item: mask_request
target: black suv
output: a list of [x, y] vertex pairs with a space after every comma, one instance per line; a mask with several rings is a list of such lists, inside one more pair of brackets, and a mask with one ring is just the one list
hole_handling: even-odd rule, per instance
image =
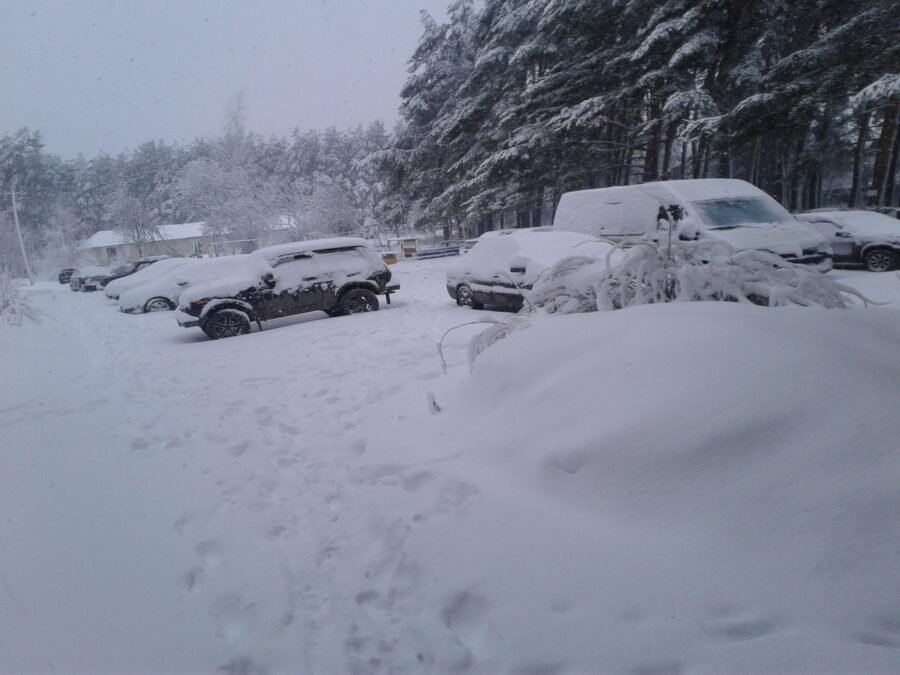
[[385, 295], [389, 304], [391, 293], [399, 289], [399, 284], [389, 285], [391, 274], [379, 255], [370, 249], [366, 240], [357, 238], [335, 238], [289, 243], [260, 249], [235, 262], [233, 271], [223, 272], [221, 279], [191, 287], [181, 294], [176, 319], [182, 327], [198, 326], [212, 339], [236, 336], [249, 332], [253, 321], [262, 329], [261, 322], [312, 311], [323, 311], [333, 316], [378, 310], [379, 306], [377, 295]]

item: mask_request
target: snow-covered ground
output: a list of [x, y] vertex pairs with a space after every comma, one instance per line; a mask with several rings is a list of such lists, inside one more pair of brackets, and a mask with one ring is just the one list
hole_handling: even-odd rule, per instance
[[443, 287], [447, 258], [394, 265], [402, 290], [377, 313], [335, 318], [318, 313], [281, 321], [278, 328], [218, 342], [177, 326], [170, 312], [127, 316], [101, 294], [80, 294], [47, 282], [29, 293], [46, 317], [41, 324], [0, 330], [0, 673], [178, 672], [183, 673], [501, 672], [536, 673], [900, 672], [900, 278], [839, 270], [831, 275], [889, 306], [853, 310], [771, 309], [720, 303], [669, 305], [539, 320], [483, 353], [470, 374], [465, 350], [478, 325], [457, 329], [444, 341], [445, 375], [435, 345], [449, 327], [495, 314], [455, 307]]

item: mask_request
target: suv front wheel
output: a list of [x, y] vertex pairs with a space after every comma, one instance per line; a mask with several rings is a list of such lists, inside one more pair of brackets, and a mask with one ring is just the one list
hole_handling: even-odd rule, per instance
[[348, 314], [353, 314], [378, 310], [379, 306], [379, 302], [377, 296], [372, 292], [365, 289], [356, 288], [348, 290], [342, 297], [339, 304], [342, 312]]
[[218, 339], [237, 336], [248, 333], [250, 329], [250, 321], [248, 316], [245, 312], [235, 309], [226, 308], [214, 312], [205, 318], [202, 324], [202, 329], [210, 339]]

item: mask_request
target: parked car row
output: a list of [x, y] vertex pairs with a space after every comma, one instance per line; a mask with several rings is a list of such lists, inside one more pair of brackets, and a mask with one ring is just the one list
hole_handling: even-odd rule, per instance
[[391, 273], [379, 255], [370, 248], [367, 240], [346, 237], [288, 243], [261, 249], [252, 253], [205, 259], [172, 258], [157, 260], [137, 271], [110, 280], [104, 284], [107, 297], [116, 300], [124, 313], [138, 313], [177, 309], [176, 320], [182, 327], [198, 327], [212, 339], [234, 336], [249, 332], [253, 322], [262, 328], [262, 322], [312, 311], [323, 311], [332, 316], [379, 310], [379, 294], [389, 303], [391, 294], [399, 290], [399, 284], [391, 283]]
[[169, 256], [153, 256], [112, 268], [105, 266], [82, 266], [78, 268], [67, 268], [60, 271], [58, 279], [61, 284], [69, 283], [71, 290], [86, 292], [102, 290], [109, 283], [117, 279], [131, 275], [156, 262], [169, 258]]
[[564, 257], [590, 251], [596, 257], [609, 254], [611, 243], [626, 247], [640, 241], [657, 240], [667, 231], [672, 206], [678, 206], [682, 217], [675, 225], [678, 239], [728, 243], [735, 250], [759, 249], [774, 253], [791, 262], [827, 273], [834, 265], [859, 266], [878, 273], [900, 266], [900, 220], [877, 212], [853, 210], [809, 212], [793, 216], [768, 195], [745, 181], [729, 179], [703, 179], [659, 182], [572, 192], [562, 195], [552, 227], [490, 231], [464, 243], [465, 256], [447, 267], [447, 292], [458, 304], [480, 309], [488, 305], [517, 311], [540, 273]]
[[[723, 242], [735, 250], [759, 249], [774, 253], [793, 263], [827, 273], [834, 264], [861, 264], [873, 271], [891, 270], [900, 260], [900, 221], [881, 214], [861, 211], [820, 211], [792, 216], [773, 199], [747, 182], [729, 179], [671, 181], [583, 191], [563, 194], [552, 227], [492, 231], [464, 244], [465, 253], [447, 267], [446, 291], [457, 304], [479, 309], [489, 306], [517, 311], [540, 274], [564, 258], [581, 255], [615, 260], [625, 247], [646, 239], [660, 239], [670, 217], [678, 239]], [[60, 271], [60, 283], [68, 276], [73, 291], [102, 289], [126, 314], [172, 310], [182, 327], [198, 327], [212, 339], [248, 333], [252, 324], [311, 311], [323, 311], [332, 316], [378, 310], [380, 294], [390, 303], [390, 295], [399, 289], [383, 260], [363, 239], [344, 237], [281, 244], [245, 254], [208, 259], [146, 258], [114, 270], [85, 267]], [[459, 255], [462, 242], [453, 242], [445, 248]]]

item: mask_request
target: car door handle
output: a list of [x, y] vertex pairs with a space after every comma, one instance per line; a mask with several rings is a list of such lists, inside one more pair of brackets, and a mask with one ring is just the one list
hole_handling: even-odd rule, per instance
[[305, 277], [304, 276], [303, 281], [311, 281], [316, 280], [319, 278], [316, 276], [313, 276], [309, 277]]

